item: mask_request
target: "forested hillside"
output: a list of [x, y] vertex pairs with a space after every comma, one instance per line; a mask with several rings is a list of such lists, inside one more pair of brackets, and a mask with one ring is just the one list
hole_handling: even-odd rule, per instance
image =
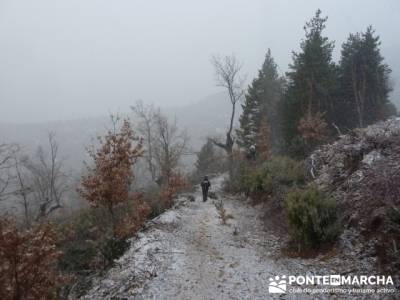
[[[320, 299], [349, 299], [361, 293], [368, 294], [366, 299], [397, 299], [400, 291], [400, 120], [396, 111], [392, 71], [383, 54], [379, 31], [372, 25], [343, 37], [344, 43], [336, 43], [328, 34], [330, 19], [318, 8], [305, 22], [298, 50], [283, 49], [292, 60], [287, 69], [276, 62], [276, 50], [266, 47], [257, 73], [251, 78], [245, 74], [246, 62], [237, 53], [209, 55], [208, 64], [217, 93], [191, 104], [158, 106], [146, 101], [132, 100], [127, 107], [106, 117], [37, 123], [0, 123], [0, 299], [251, 299], [280, 298], [279, 294], [292, 294], [301, 298], [318, 295]], [[346, 278], [345, 282], [310, 283], [311, 279], [332, 275]], [[349, 279], [377, 275], [384, 276], [378, 283], [366, 279], [360, 283]], [[305, 281], [291, 281], [290, 277], [303, 276]], [[339, 59], [334, 59], [334, 49], [340, 49]], [[189, 88], [189, 83], [181, 82], [181, 89]], [[330, 285], [341, 287], [333, 291]]]

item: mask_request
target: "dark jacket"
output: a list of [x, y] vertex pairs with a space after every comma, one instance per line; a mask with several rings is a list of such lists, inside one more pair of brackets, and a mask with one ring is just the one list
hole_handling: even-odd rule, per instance
[[208, 191], [208, 190], [211, 186], [210, 182], [208, 182], [210, 181], [206, 179], [201, 182], [201, 187], [203, 191]]

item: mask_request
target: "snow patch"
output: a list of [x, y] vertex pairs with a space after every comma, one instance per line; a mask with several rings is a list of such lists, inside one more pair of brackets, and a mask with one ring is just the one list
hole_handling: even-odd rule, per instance
[[380, 160], [382, 157], [381, 153], [379, 151], [375, 150], [372, 151], [365, 155], [362, 161], [364, 164], [371, 165], [376, 161]]
[[154, 223], [165, 224], [176, 224], [180, 220], [180, 216], [176, 211], [170, 210], [169, 210], [159, 216], [153, 220]]

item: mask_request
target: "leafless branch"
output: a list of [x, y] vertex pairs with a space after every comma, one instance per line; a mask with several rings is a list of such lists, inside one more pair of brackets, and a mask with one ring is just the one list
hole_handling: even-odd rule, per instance
[[139, 132], [144, 138], [144, 146], [146, 150], [144, 155], [148, 168], [150, 174], [153, 181], [156, 181], [157, 175], [156, 165], [154, 154], [153, 145], [155, 126], [155, 117], [156, 111], [153, 105], [144, 105], [142, 101], [138, 100], [134, 106], [131, 106], [132, 111], [134, 112], [138, 120], [137, 128]]
[[4, 200], [7, 196], [11, 194], [9, 190], [10, 183], [12, 182], [14, 176], [12, 172], [13, 164], [13, 152], [17, 150], [17, 145], [13, 144], [8, 144], [2, 143], [4, 144], [0, 144], [0, 200]]
[[59, 148], [54, 133], [50, 132], [48, 135], [48, 151], [46, 151], [41, 147], [38, 148], [35, 157], [26, 161], [25, 166], [29, 171], [30, 175], [31, 187], [35, 203], [39, 206], [39, 212], [37, 216], [37, 220], [47, 216], [55, 210], [62, 207], [62, 201], [64, 194], [67, 190], [67, 176], [63, 170], [63, 161], [59, 156]]
[[214, 66], [217, 86], [223, 87], [227, 90], [232, 107], [230, 121], [228, 130], [227, 130], [225, 143], [224, 145], [215, 141], [212, 142], [217, 146], [222, 148], [226, 151], [228, 155], [231, 155], [234, 142], [232, 135], [233, 125], [234, 120], [236, 111], [236, 105], [243, 97], [244, 93], [244, 89], [245, 77], [241, 76], [240, 73], [242, 68], [242, 64], [237, 59], [235, 55], [220, 57], [222, 56], [213, 56], [211, 60], [212, 65]]

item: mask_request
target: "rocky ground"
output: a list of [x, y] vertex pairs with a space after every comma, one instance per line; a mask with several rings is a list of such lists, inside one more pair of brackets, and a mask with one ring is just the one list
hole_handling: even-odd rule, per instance
[[399, 276], [400, 262], [400, 253], [399, 249], [400, 241], [400, 118], [395, 118], [375, 124], [363, 129], [356, 129], [347, 135], [343, 135], [334, 143], [325, 145], [311, 155], [309, 162], [311, 172], [315, 182], [321, 187], [327, 188], [335, 197], [338, 203], [343, 226], [355, 232], [358, 236], [356, 240], [363, 244], [363, 250], [360, 254], [360, 259], [366, 256], [374, 257], [377, 261], [375, 265], [377, 271], [384, 274], [390, 274]]
[[[175, 207], [148, 223], [145, 229], [132, 242], [132, 246], [116, 263], [115, 267], [108, 271], [105, 277], [99, 278], [84, 299], [267, 299], [271, 298], [288, 299], [342, 299], [350, 296], [328, 294], [322, 295], [309, 295], [305, 294], [289, 295], [268, 294], [269, 278], [278, 275], [368, 274], [374, 263], [374, 258], [367, 255], [359, 262], [359, 255], [363, 250], [362, 245], [358, 243], [356, 233], [347, 229], [338, 244], [329, 252], [312, 259], [289, 258], [282, 254], [282, 247], [286, 241], [278, 237], [264, 227], [263, 210], [260, 206], [253, 206], [242, 199], [225, 196], [222, 191], [223, 176], [212, 180], [213, 189], [219, 199], [202, 203], [199, 190], [193, 194], [195, 202], [183, 197], [178, 199]], [[233, 219], [229, 219], [227, 225], [223, 225], [213, 202], [222, 200], [227, 213], [232, 215]]]

